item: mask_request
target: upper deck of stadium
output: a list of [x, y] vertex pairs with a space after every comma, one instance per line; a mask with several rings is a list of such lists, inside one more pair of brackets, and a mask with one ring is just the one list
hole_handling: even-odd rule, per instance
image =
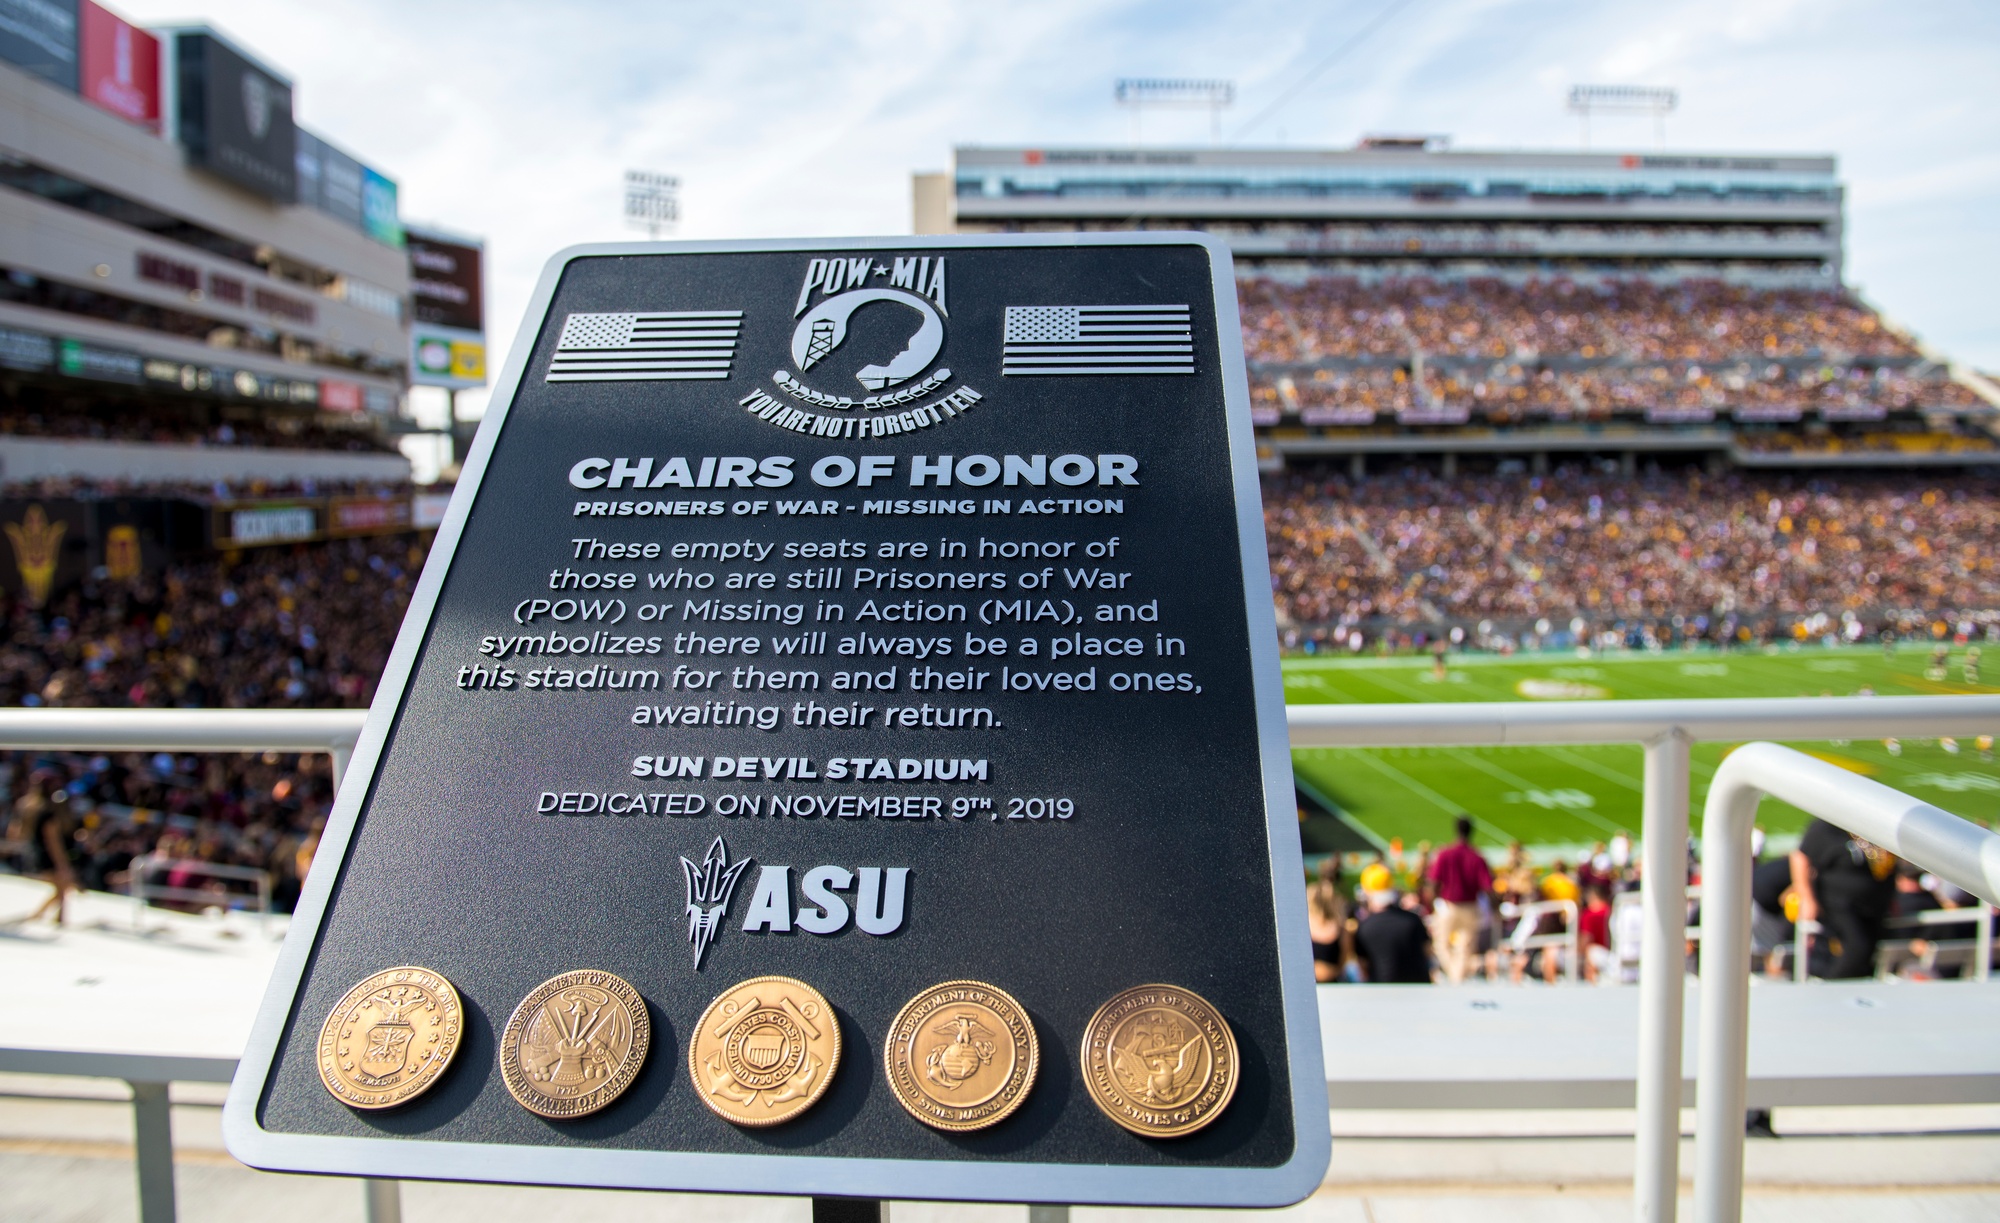
[[1547, 275], [1552, 272], [1683, 276], [1701, 264], [1730, 278], [1824, 285], [1840, 283], [1844, 193], [1829, 155], [1631, 152], [1582, 153], [1453, 150], [1435, 138], [1374, 138], [1347, 149], [958, 147], [951, 173], [919, 179], [918, 231], [996, 232], [1195, 227], [1223, 235], [1245, 269], [1277, 274], [1313, 270], [1382, 274]]

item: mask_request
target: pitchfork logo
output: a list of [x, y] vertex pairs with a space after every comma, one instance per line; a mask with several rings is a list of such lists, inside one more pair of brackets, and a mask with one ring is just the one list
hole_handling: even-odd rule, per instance
[[688, 937], [693, 953], [695, 970], [699, 971], [705, 954], [727, 913], [737, 882], [753, 860], [744, 858], [731, 864], [724, 840], [719, 835], [709, 848], [702, 864], [698, 866], [683, 855], [680, 860], [683, 867], [687, 886]]

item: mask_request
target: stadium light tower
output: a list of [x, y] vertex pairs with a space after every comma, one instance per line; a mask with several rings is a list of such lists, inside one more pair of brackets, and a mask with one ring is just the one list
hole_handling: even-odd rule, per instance
[[1663, 147], [1665, 142], [1664, 128], [1665, 116], [1677, 108], [1678, 94], [1674, 88], [1627, 85], [1574, 85], [1569, 92], [1566, 108], [1580, 117], [1583, 150], [1588, 151], [1590, 146], [1590, 118], [1593, 113], [1651, 114], [1654, 121], [1656, 147]]
[[625, 174], [624, 201], [624, 216], [627, 223], [647, 230], [651, 238], [657, 239], [663, 229], [670, 232], [679, 220], [678, 194], [680, 183], [677, 177], [629, 169]]
[[1163, 109], [1209, 109], [1212, 141], [1220, 142], [1220, 112], [1234, 103], [1236, 88], [1233, 81], [1223, 80], [1173, 78], [1169, 79], [1122, 78], [1115, 82], [1114, 97], [1118, 105], [1128, 108], [1133, 115], [1133, 144], [1140, 144], [1143, 111], [1148, 107]]

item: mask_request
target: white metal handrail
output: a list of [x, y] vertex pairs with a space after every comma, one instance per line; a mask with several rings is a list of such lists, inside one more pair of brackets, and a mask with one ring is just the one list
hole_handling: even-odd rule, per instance
[[[1635, 1214], [1638, 1223], [1673, 1223], [1677, 1198], [1689, 797], [1689, 746], [1696, 741], [1740, 741], [1773, 736], [1803, 740], [1834, 738], [1972, 736], [2000, 729], [2000, 696], [1672, 700], [1668, 701], [1473, 702], [1420, 705], [1319, 705], [1286, 707], [1293, 748], [1630, 743], [1644, 747], [1641, 833], [1644, 927], [1641, 950]], [[0, 748], [210, 751], [328, 751], [337, 781], [343, 776], [366, 711], [0, 709]], [[1740, 1111], [1723, 1129], [1740, 1138]], [[1835, 769], [1848, 782], [1864, 780]]]
[[1695, 1203], [1697, 1223], [1736, 1223], [1741, 1219], [1745, 1098], [1747, 1080], [1751, 834], [1758, 805], [1766, 794], [1784, 800], [1931, 872], [1989, 902], [2000, 896], [2000, 836], [1913, 797], [1784, 746], [1759, 742], [1737, 749], [1717, 769], [1704, 806], [1704, 886], [1710, 898], [1703, 904], [1697, 1094]]
[[272, 910], [272, 874], [264, 869], [153, 854], [134, 857], [129, 867], [126, 892], [134, 899], [134, 926], [142, 922], [144, 910], [153, 899], [212, 905], [219, 900], [227, 907], [236, 907], [228, 902], [249, 899], [240, 893], [225, 893], [220, 896], [210, 890], [151, 883], [147, 879], [154, 871], [183, 872], [223, 880], [247, 881], [254, 884], [260, 934], [266, 933]]
[[[1523, 957], [1535, 950], [1561, 949], [1564, 953], [1565, 975], [1573, 982], [1578, 980], [1580, 951], [1579, 908], [1576, 902], [1567, 900], [1545, 900], [1521, 906], [1518, 923], [1509, 939], [1509, 947]], [[1563, 917], [1563, 929], [1548, 933], [1539, 932], [1540, 919], [1548, 914]]]

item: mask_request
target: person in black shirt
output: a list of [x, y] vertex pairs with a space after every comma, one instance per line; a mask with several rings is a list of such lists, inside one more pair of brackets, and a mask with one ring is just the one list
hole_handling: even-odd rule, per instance
[[1429, 930], [1420, 915], [1396, 905], [1396, 893], [1391, 889], [1367, 894], [1370, 915], [1361, 922], [1355, 934], [1356, 951], [1364, 981], [1370, 983], [1431, 983]]
[[1785, 914], [1784, 895], [1792, 886], [1792, 867], [1787, 857], [1773, 857], [1757, 863], [1752, 872], [1752, 956], [1764, 957], [1766, 970], [1774, 975], [1781, 971], [1782, 959], [1774, 953], [1794, 939], [1793, 925]]
[[1836, 980], [1872, 976], [1874, 957], [1894, 895], [1893, 875], [1896, 863], [1894, 856], [1821, 819], [1814, 820], [1791, 855], [1792, 883], [1798, 895], [1800, 921], [1818, 921], [1822, 930], [1813, 939], [1812, 962], [1816, 975]]

